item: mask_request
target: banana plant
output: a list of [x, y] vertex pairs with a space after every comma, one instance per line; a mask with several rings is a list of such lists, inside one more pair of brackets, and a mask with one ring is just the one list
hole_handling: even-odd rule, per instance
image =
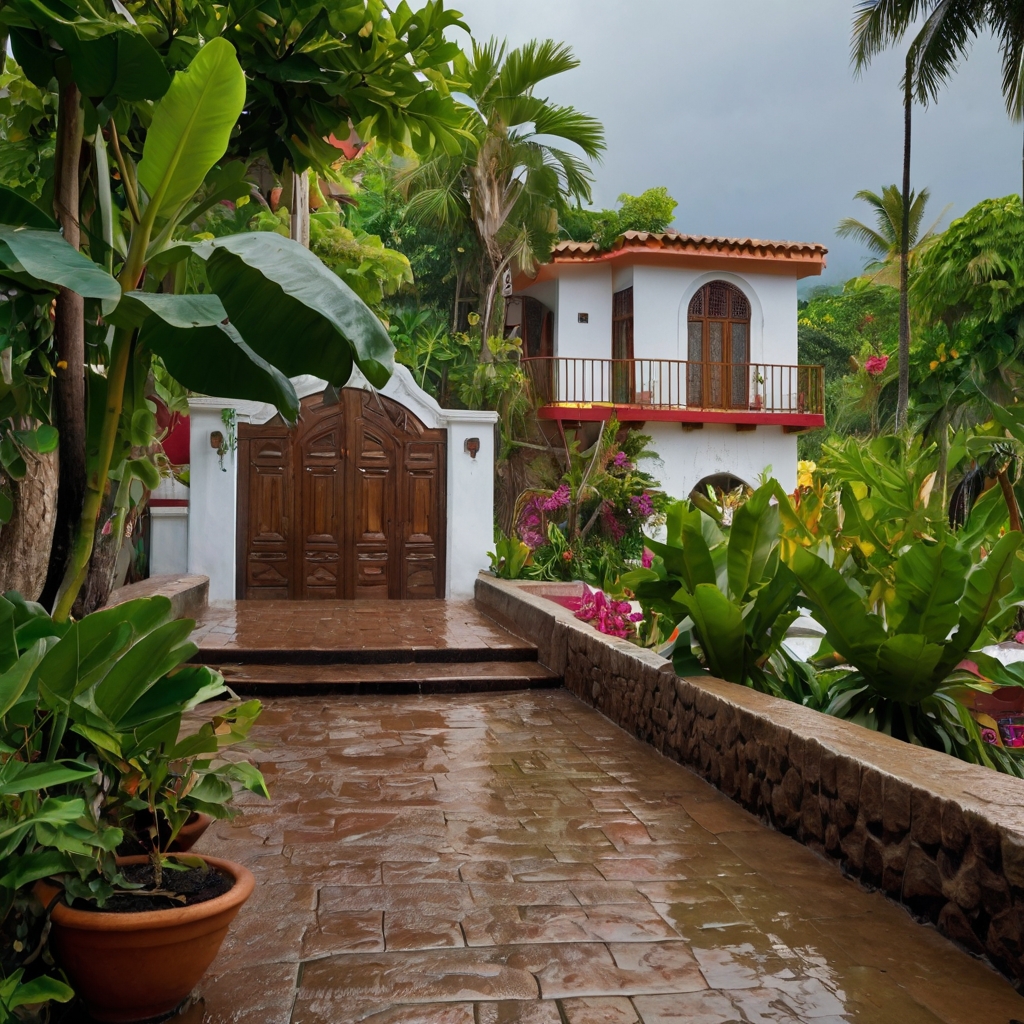
[[799, 588], [797, 580], [780, 560], [780, 513], [777, 484], [771, 480], [759, 487], [735, 513], [728, 527], [690, 502], [677, 502], [668, 512], [665, 542], [645, 540], [656, 557], [650, 569], [637, 569], [621, 578], [623, 585], [634, 591], [645, 612], [655, 612], [678, 625], [679, 637], [674, 648], [674, 664], [680, 676], [708, 672], [723, 679], [776, 693], [775, 673], [765, 669], [771, 659], [784, 656], [780, 646], [787, 630], [799, 613], [795, 601]]
[[[853, 578], [846, 576], [811, 551], [797, 546], [788, 563], [802, 591], [801, 601], [826, 632], [816, 663], [830, 665], [836, 672], [828, 712], [900, 738], [957, 754], [962, 758], [1021, 773], [1022, 764], [982, 742], [977, 727], [955, 693], [965, 685], [991, 689], [998, 685], [1022, 685], [1024, 677], [981, 653], [980, 648], [998, 638], [1024, 600], [1024, 534], [1008, 531], [982, 561], [972, 564], [971, 554], [952, 533], [937, 531], [937, 538], [921, 538], [906, 547], [895, 563], [892, 586], [879, 606]], [[982, 669], [990, 684], [984, 687], [973, 669]]]
[[[41, 226], [15, 203], [0, 204], [0, 214], [13, 210], [0, 225], [0, 264], [5, 275], [28, 284], [66, 287], [96, 302], [102, 321], [112, 327], [105, 373], [90, 401], [99, 410], [84, 504], [67, 569], [53, 610], [56, 621], [67, 620], [88, 572], [97, 523], [119, 436], [130, 434], [132, 424], [123, 424], [126, 389], [133, 360], [159, 356], [172, 376], [184, 387], [197, 392], [273, 403], [289, 423], [298, 417], [298, 401], [289, 377], [313, 373], [337, 388], [345, 385], [355, 363], [371, 385], [383, 386], [391, 374], [393, 347], [387, 332], [368, 307], [306, 248], [276, 234], [263, 232], [222, 237], [193, 245], [175, 239], [177, 227], [193, 220], [212, 197], [196, 203], [195, 195], [223, 155], [245, 101], [245, 79], [232, 45], [220, 36], [205, 44], [185, 70], [177, 72], [154, 108], [137, 168], [118, 145], [113, 145], [131, 219], [116, 277], [70, 247], [53, 228]], [[167, 271], [191, 255], [204, 261], [211, 290], [203, 294], [164, 294], [154, 290]], [[160, 271], [147, 279], [147, 266]]]

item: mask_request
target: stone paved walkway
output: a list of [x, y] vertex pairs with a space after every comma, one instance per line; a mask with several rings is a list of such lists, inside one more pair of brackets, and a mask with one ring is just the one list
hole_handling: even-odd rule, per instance
[[636, 741], [562, 690], [501, 695], [426, 697], [289, 698], [270, 700], [255, 733], [258, 758], [273, 793], [272, 805], [245, 797], [245, 816], [212, 827], [197, 849], [245, 862], [259, 882], [185, 1020], [186, 1024], [515, 1024], [771, 1024], [862, 1022], [882, 1024], [1003, 1024], [1024, 1018], [1024, 1002], [1003, 979], [876, 894], [868, 894], [795, 842], [770, 831], [693, 775]]

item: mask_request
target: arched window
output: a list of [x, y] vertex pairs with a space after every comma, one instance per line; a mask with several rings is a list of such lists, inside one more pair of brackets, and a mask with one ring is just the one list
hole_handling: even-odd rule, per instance
[[703, 286], [692, 298], [688, 312], [687, 405], [714, 409], [747, 407], [750, 371], [750, 303], [741, 291], [727, 282], [713, 281]]

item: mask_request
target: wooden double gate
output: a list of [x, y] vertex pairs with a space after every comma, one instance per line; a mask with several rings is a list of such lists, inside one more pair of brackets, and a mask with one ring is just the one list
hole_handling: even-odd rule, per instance
[[408, 409], [374, 392], [345, 388], [336, 404], [324, 405], [320, 394], [303, 400], [299, 425], [290, 431], [279, 416], [264, 425], [240, 425], [237, 436], [239, 461], [237, 591], [239, 599], [384, 599], [445, 597], [446, 469], [446, 431], [426, 428]]

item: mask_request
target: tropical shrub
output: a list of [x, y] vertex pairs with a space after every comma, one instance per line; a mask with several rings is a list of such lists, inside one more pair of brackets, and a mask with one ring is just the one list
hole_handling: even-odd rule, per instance
[[[197, 652], [188, 637], [195, 623], [171, 618], [171, 603], [165, 598], [140, 599], [97, 612], [73, 623], [55, 621], [40, 607], [10, 593], [0, 600], [0, 858], [0, 966], [7, 978], [35, 985], [41, 964], [31, 954], [40, 946], [41, 912], [31, 897], [31, 885], [40, 878], [56, 878], [70, 903], [77, 898], [101, 905], [116, 891], [131, 887], [120, 875], [114, 856], [128, 836], [149, 852], [158, 876], [166, 863], [165, 853], [192, 811], [229, 818], [235, 784], [267, 796], [263, 777], [249, 762], [223, 760], [224, 749], [244, 739], [259, 713], [259, 702], [215, 699], [231, 695], [219, 675], [204, 667], [184, 664]], [[23, 990], [2, 988], [0, 1002], [24, 997]], [[48, 998], [63, 997], [58, 986]]]
[[688, 502], [678, 502], [668, 510], [665, 541], [646, 540], [655, 557], [650, 568], [636, 569], [623, 577], [622, 585], [634, 591], [647, 617], [657, 615], [667, 631], [679, 629], [672, 658], [679, 675], [710, 673], [721, 678], [778, 694], [788, 682], [787, 653], [780, 647], [787, 630], [799, 614], [796, 602], [800, 584], [780, 559], [781, 522], [778, 484], [772, 480], [761, 485], [733, 514], [731, 525]]
[[552, 580], [582, 580], [614, 595], [621, 591], [617, 577], [639, 563], [644, 551], [644, 531], [661, 521], [667, 501], [654, 477], [639, 467], [641, 462], [657, 457], [647, 449], [650, 438], [635, 431], [622, 432], [618, 423], [612, 419], [591, 447], [581, 452], [579, 440], [573, 439], [566, 448], [567, 467], [553, 488], [529, 488], [519, 496], [513, 517], [517, 534], [533, 551], [532, 565], [526, 570], [534, 578]]
[[[816, 554], [797, 546], [789, 563], [801, 591], [801, 599], [825, 631], [825, 638], [815, 662], [841, 666], [831, 683], [828, 712], [900, 738], [1024, 776], [1024, 764], [1007, 751], [983, 743], [976, 724], [955, 693], [960, 686], [1022, 685], [1024, 678], [978, 650], [998, 636], [1000, 620], [1010, 620], [1024, 598], [1024, 534], [1014, 531], [1005, 534], [984, 559], [972, 565], [970, 552], [951, 532], [907, 545], [894, 563], [891, 586], [877, 600]], [[976, 671], [960, 666], [969, 659]]]

